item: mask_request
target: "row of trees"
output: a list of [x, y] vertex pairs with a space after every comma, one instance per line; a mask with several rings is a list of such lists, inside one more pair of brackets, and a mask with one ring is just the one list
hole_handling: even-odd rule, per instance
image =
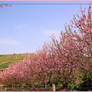
[[25, 85], [29, 85], [33, 88], [35, 88], [39, 86], [42, 87], [46, 88], [50, 87], [53, 83], [58, 87], [59, 83], [60, 85], [61, 83], [63, 88], [71, 89], [84, 90], [81, 88], [89, 86], [88, 87], [88, 89], [92, 89], [92, 88], [89, 87], [92, 87], [92, 15], [91, 6], [89, 6], [87, 15], [85, 11], [86, 10], [81, 10], [81, 16], [74, 16], [73, 20], [72, 21], [72, 25], [67, 25], [65, 28], [65, 32], [62, 32], [60, 35], [59, 39], [57, 39], [54, 37], [52, 37], [52, 41], [50, 43], [46, 43], [44, 44], [42, 49], [36, 52], [34, 58], [30, 59], [30, 55], [26, 55], [28, 56], [23, 61], [11, 66], [0, 73], [0, 78], [3, 84], [9, 85], [13, 87], [17, 85], [18, 86]]

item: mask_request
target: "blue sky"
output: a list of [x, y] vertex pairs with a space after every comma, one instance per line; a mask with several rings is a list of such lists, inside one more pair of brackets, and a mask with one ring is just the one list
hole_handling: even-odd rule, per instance
[[[59, 36], [59, 33], [62, 31], [64, 31], [64, 24], [69, 24], [73, 17], [73, 15], [80, 14], [80, 5], [17, 5], [19, 6], [7, 7], [0, 8], [0, 54], [23, 53], [30, 52], [34, 52], [42, 47], [42, 46], [44, 42], [48, 42], [50, 41], [50, 37], [53, 33], [55, 36]], [[84, 9], [85, 8], [89, 7], [87, 5], [83, 5]], [[11, 3], [18, 3], [18, 2], [8, 2]], [[6, 2], [0, 2], [1, 3], [8, 3]], [[24, 2], [27, 3], [29, 2]], [[44, 2], [39, 2], [42, 3]], [[75, 2], [70, 2], [73, 3]], [[79, 3], [81, 2], [76, 2]], [[22, 3], [24, 3], [23, 1]], [[61, 1], [60, 3], [62, 3]], [[65, 1], [64, 3], [66, 3]]]

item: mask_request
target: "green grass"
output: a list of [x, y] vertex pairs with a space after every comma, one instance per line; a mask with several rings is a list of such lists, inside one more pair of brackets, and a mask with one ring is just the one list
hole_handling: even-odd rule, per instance
[[22, 58], [24, 58], [26, 54], [14, 54], [10, 55], [0, 55], [0, 70], [4, 70], [6, 68], [11, 64], [15, 64], [13, 63], [18, 62], [20, 61], [24, 59]]

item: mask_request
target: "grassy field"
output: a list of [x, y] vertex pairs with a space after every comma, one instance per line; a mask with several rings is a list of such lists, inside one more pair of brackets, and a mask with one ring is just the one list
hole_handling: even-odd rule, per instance
[[26, 54], [14, 54], [10, 55], [0, 55], [0, 71], [4, 70], [6, 68], [11, 64], [13, 64], [22, 60], [23, 60]]

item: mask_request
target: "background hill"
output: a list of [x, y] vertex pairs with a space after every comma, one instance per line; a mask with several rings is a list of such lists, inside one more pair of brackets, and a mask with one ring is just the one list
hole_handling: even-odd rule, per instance
[[8, 67], [8, 66], [17, 62], [19, 62], [24, 59], [24, 57], [27, 55], [25, 54], [10, 54], [6, 55], [0, 55], [0, 71], [1, 71]]

